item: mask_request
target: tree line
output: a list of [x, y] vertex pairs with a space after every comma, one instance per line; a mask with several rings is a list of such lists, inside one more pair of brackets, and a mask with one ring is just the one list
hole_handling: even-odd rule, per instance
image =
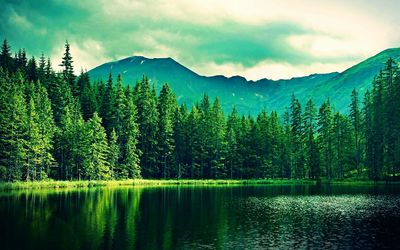
[[183, 103], [179, 105], [176, 96], [166, 83], [158, 94], [146, 75], [132, 87], [124, 83], [120, 74], [114, 82], [111, 72], [106, 82], [100, 81], [92, 83], [87, 72], [83, 72], [78, 76], [74, 75], [73, 62], [68, 41], [61, 64], [62, 71], [56, 73], [49, 59], [42, 55], [38, 61], [33, 56], [28, 60], [24, 48], [12, 56], [10, 45], [4, 40], [0, 56], [0, 179], [4, 181], [56, 179], [60, 180], [148, 178], [226, 178], [239, 179], [262, 178], [333, 179], [356, 178], [379, 180], [384, 179], [394, 179], [398, 176], [400, 161], [400, 77], [398, 64], [390, 59], [373, 81], [372, 89], [367, 91], [361, 104], [356, 90], [353, 90], [348, 114], [339, 113], [327, 99], [318, 109], [310, 98], [302, 108], [301, 102], [293, 95], [286, 112], [280, 118], [277, 112], [261, 110], [256, 117], [239, 114], [235, 108], [226, 116], [217, 97], [212, 101], [206, 93], [200, 101], [189, 108]]

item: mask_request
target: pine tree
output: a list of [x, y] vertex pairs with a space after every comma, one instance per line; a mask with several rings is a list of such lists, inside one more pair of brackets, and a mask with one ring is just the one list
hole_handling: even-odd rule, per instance
[[398, 111], [400, 102], [398, 98], [400, 94], [398, 92], [399, 88], [397, 87], [398, 81], [399, 70], [396, 62], [391, 58], [389, 58], [382, 72], [382, 79], [384, 83], [383, 90], [383, 108], [382, 108], [384, 119], [384, 126], [380, 129], [384, 132], [385, 154], [385, 160], [386, 170], [387, 174], [391, 174], [392, 178], [396, 175], [398, 168], [396, 158], [398, 158], [396, 155], [396, 145], [399, 139], [398, 129], [399, 125]]
[[141, 84], [141, 88], [138, 94], [136, 106], [138, 110], [138, 120], [140, 134], [139, 139], [139, 148], [142, 153], [140, 160], [140, 165], [142, 166], [141, 173], [144, 178], [152, 178], [156, 177], [158, 171], [157, 164], [157, 144], [158, 124], [158, 120], [157, 101], [156, 97], [150, 87], [150, 83], [146, 77], [144, 77]]
[[187, 127], [188, 152], [189, 162], [188, 177], [193, 179], [198, 178], [202, 178], [202, 173], [201, 169], [202, 163], [202, 149], [203, 151], [202, 142], [202, 131], [200, 122], [201, 116], [200, 112], [196, 106], [192, 106], [191, 111], [188, 116]]
[[173, 175], [177, 177], [178, 179], [184, 177], [188, 178], [189, 171], [188, 167], [190, 164], [189, 146], [188, 123], [188, 117], [186, 105], [182, 104], [176, 111], [173, 119], [174, 123], [174, 139], [175, 143], [174, 152], [176, 162], [175, 165], [175, 170]]
[[333, 176], [332, 170], [333, 160], [333, 141], [332, 118], [332, 111], [329, 98], [328, 101], [324, 102], [321, 106], [319, 110], [318, 119], [318, 140], [319, 146], [321, 150], [321, 164], [324, 168], [326, 177], [330, 180]]
[[173, 171], [173, 166], [175, 162], [174, 150], [175, 146], [174, 129], [174, 116], [178, 107], [176, 99], [173, 93], [168, 84], [164, 84], [160, 93], [158, 103], [159, 122], [158, 131], [158, 160], [159, 170], [158, 177], [166, 178], [170, 177]]
[[87, 153], [84, 157], [83, 166], [83, 174], [84, 178], [91, 180], [96, 179], [110, 179], [111, 175], [109, 165], [107, 158], [109, 151], [105, 130], [101, 125], [101, 119], [96, 112], [94, 113], [92, 118], [88, 120], [86, 126], [86, 131], [88, 138], [88, 146]]
[[37, 69], [37, 73], [38, 79], [42, 84], [45, 83], [46, 83], [46, 59], [43, 53], [42, 53], [40, 58], [39, 60], [39, 64]]
[[385, 90], [383, 78], [381, 71], [380, 73], [375, 79], [373, 83], [372, 96], [373, 109], [372, 110], [372, 141], [373, 151], [371, 156], [367, 156], [372, 158], [371, 162], [372, 164], [370, 167], [370, 178], [374, 180], [381, 180], [384, 163], [384, 152], [385, 148], [384, 141], [384, 128], [383, 130], [384, 122], [384, 88]]
[[252, 123], [253, 125], [254, 121], [252, 121], [252, 117], [246, 117], [243, 115], [241, 119], [241, 125], [240, 132], [238, 140], [239, 148], [239, 157], [241, 160], [242, 165], [241, 163], [239, 170], [238, 168], [238, 178], [242, 179], [244, 178], [248, 178], [249, 176], [250, 171], [249, 170], [250, 166], [249, 161], [249, 156], [251, 153], [252, 147], [251, 149], [250, 140], [250, 132], [252, 128]]
[[226, 143], [225, 139], [226, 125], [224, 114], [220, 105], [218, 97], [216, 97], [210, 112], [210, 117], [211, 119], [209, 131], [210, 136], [211, 148], [211, 158], [210, 173], [210, 177], [215, 178], [224, 178], [226, 174], [225, 165]]
[[286, 164], [281, 157], [283, 145], [283, 132], [279, 122], [279, 118], [277, 112], [273, 111], [275, 112], [271, 112], [270, 119], [270, 125], [271, 143], [270, 148], [271, 152], [269, 154], [269, 161], [271, 162], [272, 174], [272, 178], [280, 177], [283, 178], [281, 171], [281, 165], [285, 165]]
[[260, 165], [257, 170], [256, 176], [262, 178], [272, 177], [272, 167], [271, 154], [272, 150], [271, 147], [272, 139], [270, 121], [270, 117], [269, 119], [268, 114], [264, 109], [258, 114], [256, 122], [258, 126], [258, 131], [257, 146], [257, 153], [260, 157]]
[[38, 78], [37, 68], [37, 64], [35, 59], [33, 56], [28, 62], [26, 72], [28, 82], [37, 82]]
[[36, 170], [38, 165], [40, 165], [40, 153], [41, 149], [40, 140], [39, 121], [39, 117], [36, 111], [35, 103], [33, 98], [31, 98], [28, 105], [27, 116], [27, 138], [26, 136], [27, 144], [27, 150], [26, 155], [27, 159], [26, 166], [26, 171], [24, 171], [24, 179], [28, 181], [31, 180], [36, 180], [37, 176], [36, 175]]
[[281, 167], [281, 176], [284, 178], [292, 178], [293, 166], [293, 149], [292, 144], [293, 138], [291, 130], [291, 121], [290, 116], [288, 108], [284, 113], [283, 118], [284, 122], [283, 126], [284, 134], [282, 142], [283, 140], [283, 145], [281, 155], [282, 160], [284, 163]]
[[360, 163], [361, 165], [361, 158], [362, 154], [361, 149], [361, 138], [362, 140], [361, 132], [362, 134], [361, 125], [361, 112], [359, 106], [358, 93], [354, 88], [351, 95], [350, 113], [350, 117], [354, 133], [354, 137], [355, 153], [354, 157], [355, 163], [355, 169], [356, 167], [358, 177], [360, 176], [361, 168]]
[[127, 177], [132, 178], [141, 178], [140, 158], [141, 152], [138, 148], [138, 141], [140, 133], [139, 131], [139, 127], [136, 121], [137, 117], [137, 111], [132, 99], [133, 98], [126, 98], [126, 107], [122, 122], [123, 126], [123, 133], [121, 136], [121, 140], [120, 144], [122, 149], [123, 157], [122, 163], [125, 168], [127, 172]]
[[342, 115], [338, 112], [336, 112], [333, 118], [333, 123], [332, 127], [334, 138], [333, 137], [334, 163], [333, 174], [335, 178], [343, 179], [345, 171], [351, 170], [349, 164], [350, 166], [350, 156], [354, 151], [354, 147], [352, 142], [352, 138], [351, 121], [347, 117]]
[[368, 165], [368, 172], [369, 176], [373, 176], [374, 174], [372, 167], [373, 166], [374, 144], [373, 146], [374, 141], [373, 130], [373, 114], [372, 99], [371, 94], [369, 90], [367, 90], [364, 97], [363, 110], [363, 118], [362, 122], [363, 128], [363, 135], [365, 143], [364, 145], [365, 147], [365, 162], [367, 167]]
[[0, 59], [0, 67], [4, 68], [2, 69], [11, 72], [13, 68], [13, 63], [11, 55], [11, 49], [9, 45], [7, 40], [4, 40], [1, 48]]
[[319, 171], [320, 165], [319, 167], [320, 162], [318, 148], [315, 141], [314, 135], [315, 131], [315, 127], [316, 109], [314, 104], [311, 98], [307, 103], [305, 109], [303, 118], [304, 122], [304, 132], [306, 136], [306, 145], [305, 143], [306, 152], [308, 152], [307, 159], [307, 170], [308, 176], [314, 179], [319, 177], [320, 169]]
[[60, 178], [65, 179], [81, 179], [83, 172], [83, 163], [88, 151], [88, 135], [82, 115], [80, 113], [79, 106], [77, 102], [65, 106], [61, 119], [56, 139], [57, 157], [57, 161], [60, 165], [59, 174]]
[[110, 175], [112, 179], [119, 177], [116, 174], [120, 168], [120, 167], [118, 162], [120, 157], [120, 146], [119, 148], [117, 133], [116, 135], [115, 129], [113, 129], [110, 135], [110, 138], [108, 143], [109, 147], [109, 152], [107, 160], [110, 166]]
[[295, 163], [294, 173], [296, 178], [304, 178], [304, 169], [303, 138], [304, 140], [303, 126], [301, 105], [294, 95], [292, 95], [291, 108], [290, 106], [291, 114], [291, 123], [292, 143], [294, 155], [294, 165]]
[[6, 73], [0, 70], [0, 140], [1, 149], [0, 152], [0, 172], [3, 180], [12, 181], [21, 180], [22, 178], [23, 168], [26, 162], [26, 157], [27, 143], [26, 139], [27, 133], [27, 112], [26, 103], [23, 91], [23, 77], [19, 74], [15, 75], [12, 79], [8, 77]]
[[113, 80], [110, 72], [109, 76], [105, 89], [103, 97], [102, 104], [100, 108], [100, 115], [103, 119], [103, 126], [106, 130], [107, 134], [110, 134], [112, 130], [113, 126], [114, 116], [115, 116], [114, 112], [115, 104], [115, 92], [113, 84]]
[[319, 179], [320, 177], [320, 152], [317, 144], [315, 141], [313, 134], [309, 133], [308, 144], [308, 163], [310, 171], [309, 176], [310, 178], [315, 179]]
[[47, 93], [46, 89], [42, 86], [38, 85], [36, 89], [35, 100], [36, 108], [38, 119], [38, 126], [40, 139], [39, 164], [37, 167], [36, 173], [40, 173], [36, 178], [43, 179], [50, 175], [50, 167], [54, 166], [54, 159], [52, 154], [53, 148], [54, 140], [53, 140], [56, 128], [53, 117], [53, 113], [51, 109], [51, 104], [49, 99]]
[[123, 86], [122, 79], [121, 75], [118, 75], [117, 84], [115, 95], [113, 103], [113, 107], [111, 107], [110, 113], [112, 114], [110, 117], [112, 126], [115, 130], [119, 138], [123, 133], [124, 128], [123, 126], [123, 122], [125, 114], [125, 110], [127, 109], [126, 103], [127, 105], [127, 99], [124, 87]]
[[201, 102], [199, 106], [199, 115], [200, 113], [199, 122], [199, 142], [200, 150], [197, 151], [200, 153], [200, 165], [199, 172], [200, 178], [211, 178], [211, 167], [212, 145], [211, 141], [212, 141], [211, 134], [209, 133], [211, 126], [211, 109], [210, 105], [209, 96], [205, 93]]
[[63, 69], [62, 73], [65, 80], [68, 84], [71, 89], [73, 94], [75, 95], [76, 94], [75, 90], [76, 92], [74, 81], [76, 76], [74, 75], [74, 71], [72, 63], [73, 63], [72, 56], [70, 52], [70, 46], [67, 40], [65, 44], [65, 48], [64, 57], [63, 55], [62, 61], [60, 65]]
[[97, 111], [97, 101], [95, 96], [94, 95], [94, 90], [91, 88], [89, 76], [87, 72], [81, 72], [77, 80], [78, 97], [79, 97], [81, 109], [82, 109], [82, 113], [84, 120], [88, 120], [92, 117], [93, 113]]
[[238, 177], [238, 174], [242, 159], [239, 156], [238, 147], [239, 149], [238, 140], [240, 134], [241, 122], [236, 107], [234, 107], [231, 112], [227, 119], [226, 140], [227, 145], [226, 164], [227, 169], [229, 178], [233, 179]]
[[14, 60], [14, 66], [16, 71], [20, 71], [21, 73], [26, 74], [26, 69], [28, 61], [26, 55], [25, 49], [20, 49]]

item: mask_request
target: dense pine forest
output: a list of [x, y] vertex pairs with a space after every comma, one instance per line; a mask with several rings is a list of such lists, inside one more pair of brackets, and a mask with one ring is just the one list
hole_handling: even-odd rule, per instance
[[135, 178], [236, 179], [277, 178], [348, 179], [393, 180], [398, 176], [400, 163], [400, 68], [391, 58], [375, 78], [371, 89], [361, 98], [355, 89], [351, 94], [351, 102], [348, 115], [335, 110], [328, 99], [318, 108], [310, 98], [305, 106], [293, 95], [286, 112], [280, 118], [277, 112], [261, 110], [256, 117], [239, 114], [235, 108], [227, 116], [223, 113], [218, 98], [210, 100], [207, 94], [195, 105], [188, 107], [183, 103], [179, 105], [173, 91], [165, 83], [159, 94], [145, 76], [132, 87], [119, 76], [115, 82], [111, 72], [108, 81], [91, 82], [87, 73], [83, 72], [78, 76], [74, 76], [73, 61], [68, 42], [65, 46], [65, 52], [60, 65], [63, 71], [55, 72], [48, 58], [43, 55], [37, 60], [34, 56], [28, 59], [24, 48], [14, 54], [6, 40], [2, 44], [0, 59], [0, 180], [5, 181], [26, 181], [51, 179], [64, 180], [100, 180]]

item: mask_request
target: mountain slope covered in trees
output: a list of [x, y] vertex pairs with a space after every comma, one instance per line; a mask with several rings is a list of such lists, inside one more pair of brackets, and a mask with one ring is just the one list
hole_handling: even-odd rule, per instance
[[119, 73], [124, 77], [124, 83], [133, 85], [145, 75], [155, 87], [157, 91], [161, 90], [163, 84], [167, 82], [176, 94], [179, 103], [185, 103], [190, 106], [198, 101], [206, 91], [211, 98], [220, 97], [223, 110], [228, 113], [235, 105], [239, 113], [256, 115], [260, 109], [275, 110], [282, 115], [294, 92], [304, 106], [309, 98], [313, 99], [317, 105], [321, 105], [327, 98], [331, 98], [331, 104], [342, 112], [348, 112], [350, 101], [349, 93], [355, 88], [362, 96], [369, 87], [374, 77], [384, 65], [389, 58], [400, 61], [400, 48], [386, 50], [340, 73], [335, 72], [327, 74], [315, 74], [308, 76], [276, 81], [265, 79], [254, 81], [248, 81], [244, 78], [239, 76], [233, 77], [216, 76], [208, 77], [199, 75], [170, 58], [157, 58], [151, 59], [139, 56], [129, 57], [118, 61], [106, 63], [93, 69], [88, 72], [92, 80], [102, 80], [106, 81], [110, 72], [116, 77]]
[[[328, 97], [319, 106], [310, 98], [304, 104], [292, 93], [287, 110], [282, 116], [275, 111], [268, 112], [261, 108], [256, 115], [242, 115], [236, 107], [225, 113], [220, 102], [224, 99], [205, 94], [189, 107], [183, 103], [179, 104], [176, 94], [167, 83], [163, 84], [159, 93], [147, 77], [143, 76], [135, 85], [125, 84], [121, 74], [115, 78], [110, 74], [106, 82], [98, 81], [91, 83], [89, 74], [83, 71], [78, 77], [73, 74], [73, 59], [67, 42], [60, 66], [64, 69], [57, 74], [52, 68], [51, 62], [42, 55], [38, 61], [33, 57], [27, 58], [25, 50], [21, 49], [13, 55], [7, 41], [4, 41], [0, 53], [0, 181], [7, 181], [56, 179], [63, 180], [102, 180], [136, 178], [182, 178], [201, 179], [208, 178], [256, 179], [260, 178], [333, 179], [354, 178], [380, 180], [396, 179], [400, 172], [400, 69], [396, 62], [390, 57], [372, 81], [372, 86], [361, 98], [355, 88], [348, 94], [350, 101], [347, 115], [336, 109]], [[344, 76], [359, 73], [356, 68], [340, 74]], [[362, 67], [368, 68], [370, 64], [364, 63]]]

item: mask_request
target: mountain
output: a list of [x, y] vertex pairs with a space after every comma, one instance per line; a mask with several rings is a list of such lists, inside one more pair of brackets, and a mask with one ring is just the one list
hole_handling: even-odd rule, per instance
[[264, 108], [270, 111], [275, 110], [281, 113], [289, 106], [292, 93], [304, 104], [310, 97], [319, 105], [328, 98], [337, 109], [343, 112], [347, 112], [350, 101], [350, 94], [354, 87], [360, 92], [360, 99], [370, 86], [374, 77], [390, 57], [400, 62], [400, 47], [386, 50], [340, 73], [336, 72], [325, 74], [314, 74], [303, 77], [295, 77], [290, 79], [278, 80], [261, 79], [257, 81], [249, 81], [240, 76], [226, 77], [221, 75], [208, 77], [200, 75], [196, 73], [170, 58], [147, 58], [140, 56], [135, 56], [116, 61], [103, 64], [89, 71], [90, 78], [95, 81], [108, 79], [108, 75], [111, 71], [114, 77], [121, 74], [126, 84], [133, 84], [145, 74], [159, 91], [166, 81], [174, 91], [180, 103], [184, 102], [190, 106], [200, 100], [206, 91], [212, 99], [217, 95], [225, 112], [230, 112], [233, 106], [237, 107], [238, 111], [245, 114], [249, 113], [254, 114]]

